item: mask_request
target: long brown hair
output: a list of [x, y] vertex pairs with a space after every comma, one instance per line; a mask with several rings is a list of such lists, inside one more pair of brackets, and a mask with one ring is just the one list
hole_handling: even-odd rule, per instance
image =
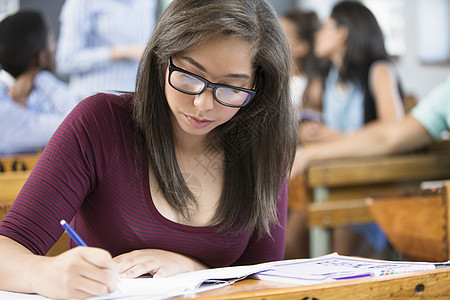
[[188, 210], [189, 204], [196, 203], [196, 199], [183, 178], [176, 159], [170, 115], [170, 109], [165, 98], [164, 87], [168, 58], [198, 46], [211, 38], [223, 36], [241, 37], [248, 41], [254, 51], [254, 67], [256, 71], [256, 95], [246, 107], [241, 108], [231, 120], [214, 129], [210, 136], [212, 145], [218, 145], [223, 148], [225, 158], [225, 175], [224, 186], [219, 205], [213, 221], [218, 224], [220, 229], [234, 232], [256, 228], [269, 233], [269, 225], [277, 222], [276, 202], [283, 182], [287, 177], [294, 157], [296, 141], [296, 128], [289, 96], [290, 58], [284, 33], [272, 7], [264, 0], [175, 0], [167, 8], [160, 17], [140, 63], [137, 80], [134, 104], [134, 118], [137, 128], [137, 138], [142, 141], [148, 154], [151, 167], [163, 194], [171, 206], [185, 216], [189, 215]]

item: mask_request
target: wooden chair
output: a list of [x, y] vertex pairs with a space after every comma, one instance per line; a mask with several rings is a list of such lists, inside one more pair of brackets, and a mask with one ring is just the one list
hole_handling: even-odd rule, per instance
[[[329, 229], [339, 226], [354, 225], [374, 221], [365, 200], [371, 192], [385, 190], [403, 190], [418, 187], [423, 180], [437, 180], [450, 178], [450, 142], [446, 141], [430, 148], [431, 150], [419, 153], [362, 158], [327, 160], [313, 162], [307, 171], [303, 183], [307, 191], [302, 193], [308, 195], [307, 207], [308, 223], [310, 230], [310, 256], [314, 257], [326, 254], [331, 251], [331, 238]], [[295, 195], [295, 191], [290, 191], [289, 203], [297, 201], [290, 195]], [[290, 189], [295, 189], [295, 185], [291, 185]], [[296, 205], [289, 204], [291, 209]]]
[[18, 171], [15, 172], [0, 173], [0, 204], [4, 203], [5, 204], [10, 204], [14, 201], [23, 185], [27, 179], [31, 171]]
[[32, 170], [40, 156], [41, 152], [33, 154], [22, 154], [14, 155], [0, 156], [0, 173], [3, 173], [19, 171], [28, 171]]
[[450, 249], [449, 245], [450, 235], [450, 183], [446, 182], [443, 187], [431, 190], [424, 190], [413, 192], [405, 192], [401, 194], [388, 194], [368, 198], [367, 202], [370, 211], [373, 217], [383, 230], [394, 248], [408, 260], [439, 262], [450, 260]]

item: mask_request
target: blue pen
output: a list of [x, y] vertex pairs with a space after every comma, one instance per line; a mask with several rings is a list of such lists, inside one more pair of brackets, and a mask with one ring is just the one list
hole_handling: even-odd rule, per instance
[[334, 277], [334, 279], [339, 280], [354, 279], [358, 278], [371, 277], [375, 275], [372, 273], [361, 273], [363, 274], [358, 274], [345, 276], [339, 277]]
[[87, 247], [87, 245], [82, 239], [76, 232], [65, 220], [61, 220], [60, 223], [65, 230], [78, 246], [83, 246]]

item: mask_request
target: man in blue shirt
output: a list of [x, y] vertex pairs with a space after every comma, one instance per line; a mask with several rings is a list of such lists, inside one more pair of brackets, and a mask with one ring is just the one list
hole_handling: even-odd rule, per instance
[[38, 12], [28, 11], [20, 11], [16, 14], [6, 17], [0, 24], [0, 155], [17, 153], [34, 152], [43, 148], [64, 118], [77, 103], [79, 99], [68, 93], [66, 85], [55, 77], [51, 72], [54, 68], [55, 40], [42, 16]]

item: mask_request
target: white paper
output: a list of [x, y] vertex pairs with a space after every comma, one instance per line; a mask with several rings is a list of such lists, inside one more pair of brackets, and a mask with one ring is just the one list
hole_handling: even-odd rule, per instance
[[[210, 269], [193, 272], [184, 273], [164, 278], [148, 278], [122, 279], [117, 292], [105, 296], [92, 298], [92, 300], [121, 299], [131, 300], [144, 299], [167, 299], [178, 296], [186, 295], [224, 286], [253, 274], [258, 278], [266, 280], [290, 283], [301, 285], [310, 285], [336, 281], [336, 278], [370, 273], [374, 276], [382, 276], [392, 273], [396, 274], [436, 269], [433, 263], [410, 262], [377, 260], [344, 256], [335, 253], [311, 259], [299, 259], [279, 261], [247, 266], [241, 266]], [[47, 299], [41, 296], [7, 292], [0, 291], [0, 299], [24, 300]], [[202, 285], [206, 280], [213, 283]]]
[[[90, 300], [123, 299], [168, 299], [172, 297], [190, 294], [224, 286], [231, 283], [226, 280], [233, 279], [239, 279], [244, 278], [250, 275], [270, 268], [270, 264], [257, 264], [259, 265], [242, 266], [208, 269], [199, 271], [183, 273], [164, 278], [148, 278], [122, 279], [117, 292], [105, 296], [92, 298]], [[207, 280], [209, 283], [202, 285]]]
[[331, 254], [311, 259], [286, 260], [273, 263], [271, 269], [261, 272], [256, 275], [257, 278], [265, 280], [290, 283], [301, 285], [308, 285], [324, 283], [339, 280], [346, 277], [368, 276], [380, 276], [405, 273], [435, 269], [435, 265], [431, 263], [394, 261], [378, 260], [345, 256], [341, 256], [336, 253]]

